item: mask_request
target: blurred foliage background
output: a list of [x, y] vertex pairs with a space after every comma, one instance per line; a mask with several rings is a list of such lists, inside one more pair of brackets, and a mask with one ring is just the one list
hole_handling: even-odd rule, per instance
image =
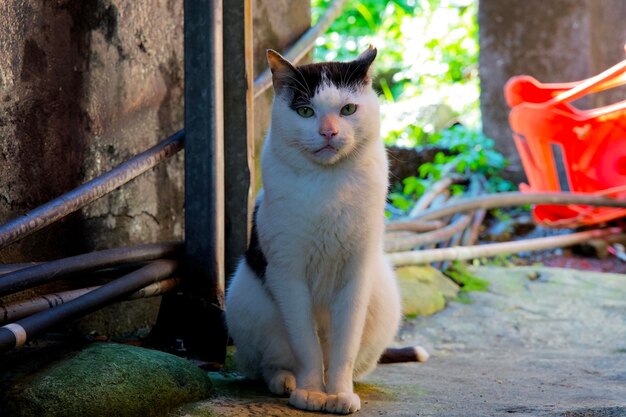
[[[403, 212], [410, 209], [411, 205], [442, 173], [453, 171], [470, 174], [478, 173], [486, 177], [490, 192], [506, 191], [513, 188], [511, 184], [501, 179], [500, 174], [508, 163], [494, 148], [494, 143], [482, 133], [480, 119], [478, 61], [479, 48], [477, 14], [478, 0], [349, 0], [342, 14], [322, 37], [317, 39], [314, 55], [314, 61], [352, 60], [371, 43], [380, 50], [374, 69], [374, 86], [381, 96], [382, 134], [386, 145], [414, 148], [433, 145], [442, 149], [433, 162], [422, 167], [416, 175], [403, 180], [404, 187], [392, 190], [390, 198], [393, 205]], [[313, 24], [321, 16], [331, 0], [312, 0]]]

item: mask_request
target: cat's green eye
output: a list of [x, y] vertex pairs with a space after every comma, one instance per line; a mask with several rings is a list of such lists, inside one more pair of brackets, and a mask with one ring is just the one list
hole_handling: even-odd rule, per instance
[[357, 109], [357, 105], [353, 103], [350, 103], [341, 108], [340, 113], [342, 115], [346, 116], [351, 115], [355, 113]]
[[301, 106], [303, 107], [298, 107], [296, 110], [299, 116], [303, 117], [304, 118], [309, 118], [313, 116], [314, 115], [314, 111], [311, 107], [305, 106]]

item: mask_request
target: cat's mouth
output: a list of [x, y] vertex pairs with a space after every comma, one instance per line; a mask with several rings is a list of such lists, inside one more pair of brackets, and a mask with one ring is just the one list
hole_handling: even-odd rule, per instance
[[314, 152], [315, 155], [320, 155], [329, 152], [333, 154], [335, 154], [338, 152], [337, 148], [336, 148], [330, 144], [328, 144], [315, 151]]

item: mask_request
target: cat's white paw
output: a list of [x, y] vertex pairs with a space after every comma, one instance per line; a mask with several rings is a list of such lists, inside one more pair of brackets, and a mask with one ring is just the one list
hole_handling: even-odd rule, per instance
[[361, 409], [361, 404], [360, 399], [357, 394], [348, 392], [341, 392], [335, 395], [328, 395], [324, 407], [324, 411], [331, 413], [340, 414], [348, 414], [353, 413]]
[[271, 393], [278, 396], [289, 395], [295, 390], [296, 386], [296, 382], [295, 377], [291, 372], [284, 370], [276, 372], [272, 377], [268, 384], [268, 387]]
[[317, 391], [311, 391], [303, 389], [296, 389], [292, 391], [289, 400], [289, 404], [296, 408], [304, 410], [313, 411], [319, 411], [323, 410], [327, 397], [325, 393]]

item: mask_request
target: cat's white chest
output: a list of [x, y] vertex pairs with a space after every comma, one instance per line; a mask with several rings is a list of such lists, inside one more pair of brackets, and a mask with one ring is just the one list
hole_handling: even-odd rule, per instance
[[[287, 257], [292, 264], [297, 264], [314, 291], [320, 293], [331, 291], [348, 278], [345, 274], [346, 267], [353, 257], [363, 252], [366, 244], [371, 238], [365, 234], [370, 229], [362, 225], [371, 223], [370, 214], [371, 208], [361, 200], [362, 193], [358, 181], [340, 180], [318, 175], [304, 181], [301, 179], [288, 186], [289, 180], [284, 180], [281, 186], [281, 193], [289, 189], [294, 192], [282, 194], [281, 198], [266, 199], [267, 204], [264, 216], [270, 222], [265, 225], [273, 236], [270, 243], [273, 247], [271, 253]], [[272, 201], [281, 201], [280, 206], [271, 204]]]

